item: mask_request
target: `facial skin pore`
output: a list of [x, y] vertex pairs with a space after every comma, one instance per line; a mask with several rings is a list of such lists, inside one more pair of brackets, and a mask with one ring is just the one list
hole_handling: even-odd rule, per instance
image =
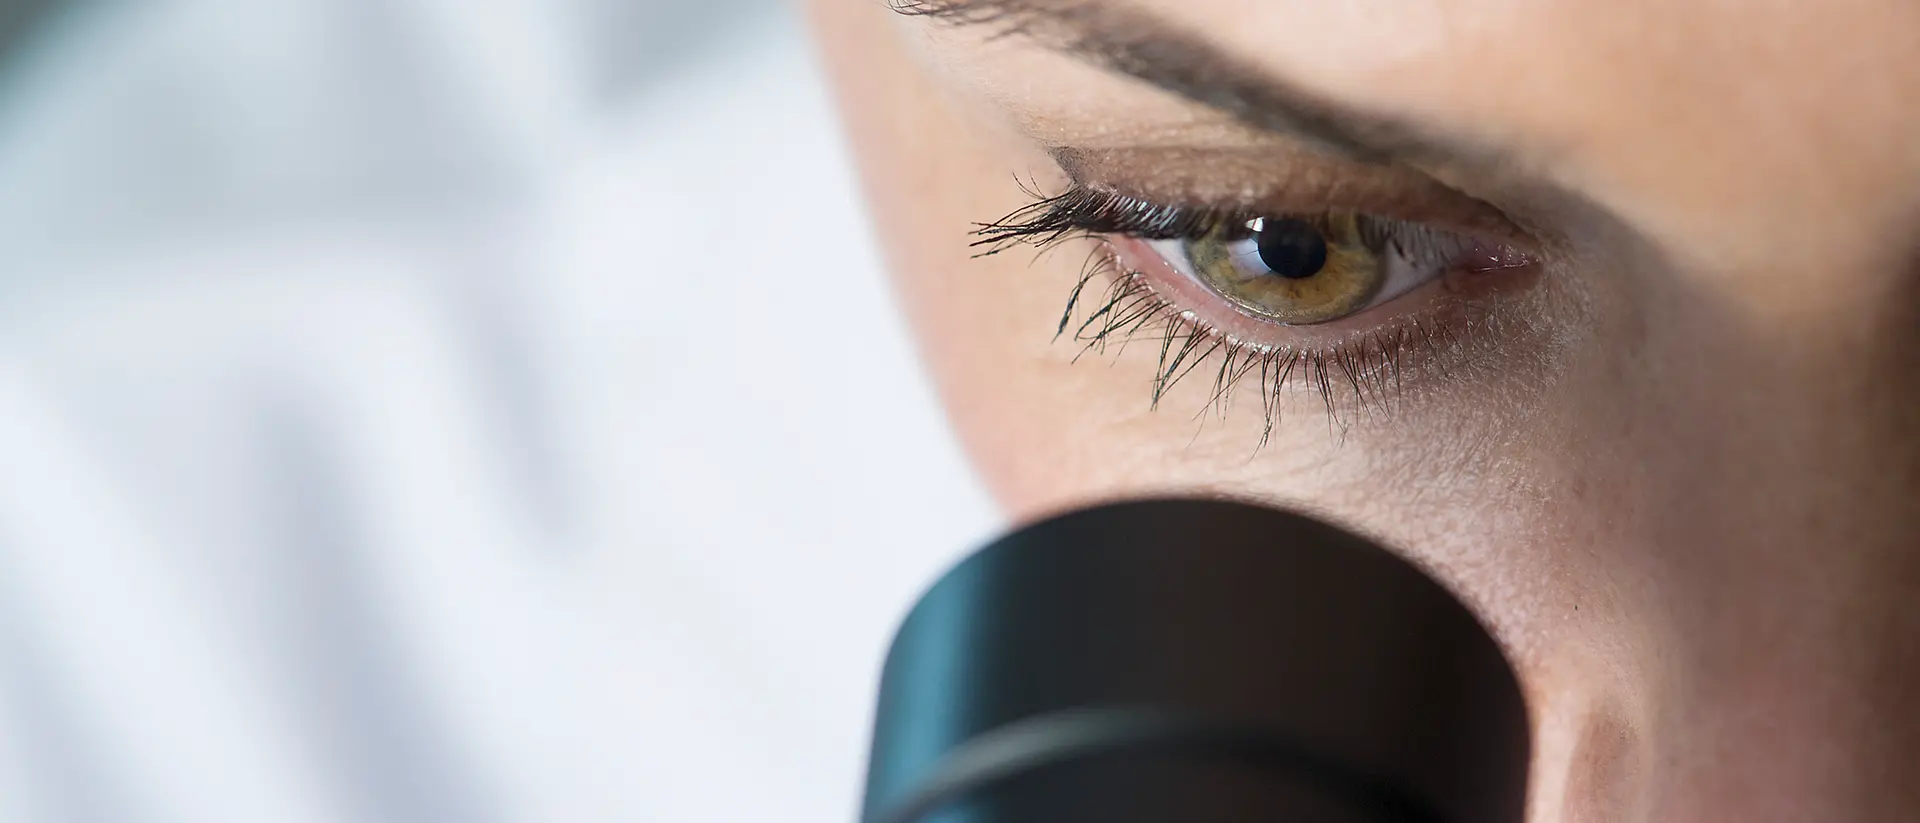
[[[1536, 761], [1529, 805], [1532, 821], [1910, 821], [1920, 810], [1920, 426], [1920, 5], [1889, 0], [1812, 3], [1699, 0], [1138, 0], [1092, 4], [1026, 0], [1021, 31], [901, 15], [882, 0], [813, 0], [813, 12], [905, 308], [968, 451], [1003, 505], [1021, 520], [1097, 500], [1166, 492], [1250, 497], [1319, 514], [1377, 537], [1435, 573], [1483, 614], [1519, 666], [1536, 719]], [[1051, 195], [1077, 175], [1160, 199], [1258, 199], [1308, 187], [1349, 207], [1480, 230], [1498, 218], [1533, 242], [1541, 260], [1530, 278], [1487, 290], [1488, 335], [1435, 354], [1403, 391], [1337, 407], [1313, 391], [1279, 391], [1270, 440], [1258, 390], [1242, 391], [1216, 416], [1208, 380], [1186, 382], [1149, 404], [1160, 353], [1152, 342], [1095, 355], [1052, 338], [1090, 248], [976, 257], [969, 230], [1034, 202], [1017, 180]], [[1160, 49], [1149, 33], [1200, 50], [1208, 70], [1183, 75], [1085, 47], [1094, 41]], [[1239, 96], [1161, 87], [1194, 79], [1249, 81]], [[1275, 326], [1274, 338], [1318, 341], [1365, 332]], [[1064, 23], [1087, 4], [1110, 11]]]

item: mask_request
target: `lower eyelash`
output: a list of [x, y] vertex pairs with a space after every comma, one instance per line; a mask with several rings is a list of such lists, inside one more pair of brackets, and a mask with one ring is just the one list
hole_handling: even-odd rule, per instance
[[[1243, 342], [1218, 330], [1157, 293], [1144, 275], [1124, 269], [1119, 256], [1096, 234], [1099, 244], [1070, 294], [1055, 335], [1069, 338], [1083, 346], [1076, 359], [1089, 353], [1106, 354], [1111, 345], [1117, 354], [1135, 341], [1158, 345], [1158, 361], [1151, 387], [1150, 403], [1155, 409], [1174, 387], [1197, 372], [1213, 375], [1208, 401], [1199, 414], [1224, 418], [1236, 390], [1250, 381], [1259, 389], [1264, 422], [1258, 446], [1265, 447], [1280, 421], [1286, 393], [1303, 389], [1319, 394], [1332, 430], [1344, 433], [1356, 419], [1391, 410], [1393, 398], [1403, 387], [1403, 357], [1414, 352], [1435, 356], [1466, 341], [1462, 330], [1451, 325], [1413, 320], [1356, 340], [1324, 346], [1270, 346]], [[1101, 280], [1108, 282], [1102, 293], [1089, 290]]]

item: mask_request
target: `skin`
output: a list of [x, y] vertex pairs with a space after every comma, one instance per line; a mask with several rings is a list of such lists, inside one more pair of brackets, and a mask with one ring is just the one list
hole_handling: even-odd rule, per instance
[[1850, 0], [1823, 3], [1644, 0], [1134, 0], [1129, 4], [1299, 90], [1509, 149], [1499, 168], [1433, 167], [1423, 173], [1512, 214], [1548, 249], [1537, 276], [1500, 287], [1506, 330], [1473, 356], [1373, 410], [1331, 420], [1312, 392], [1281, 392], [1281, 420], [1264, 449], [1258, 389], [1243, 392], [1223, 417], [1195, 418], [1210, 398], [1208, 379], [1180, 385], [1154, 409], [1148, 403], [1157, 345], [1084, 358], [1051, 336], [1085, 254], [972, 256], [967, 229], [1030, 203], [1013, 179], [1063, 180], [1046, 146], [1183, 149], [1174, 176], [1213, 175], [1215, 194], [1299, 164], [1300, 143], [1254, 134], [1227, 116], [1022, 40], [897, 15], [877, 0], [813, 0], [812, 10], [904, 304], [963, 441], [998, 500], [1020, 520], [1103, 499], [1166, 492], [1231, 494], [1311, 511], [1384, 540], [1455, 588], [1495, 630], [1521, 673], [1537, 727], [1530, 821], [1908, 821], [1920, 810], [1920, 426], [1920, 4]]

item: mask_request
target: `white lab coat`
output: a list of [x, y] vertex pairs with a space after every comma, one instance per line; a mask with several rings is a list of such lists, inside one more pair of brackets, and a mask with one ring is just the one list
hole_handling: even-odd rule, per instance
[[181, 0], [83, 5], [38, 28], [0, 73], [0, 822], [199, 823], [614, 821], [840, 823], [855, 813], [873, 679], [887, 634], [917, 591], [996, 523], [956, 452], [889, 304], [822, 86], [789, 11], [752, 8], [698, 33], [670, 61], [639, 66], [579, 3], [521, 0]]

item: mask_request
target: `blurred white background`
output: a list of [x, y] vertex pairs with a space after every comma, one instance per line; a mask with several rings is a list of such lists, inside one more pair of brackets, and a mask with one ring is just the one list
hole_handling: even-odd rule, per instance
[[831, 110], [794, 9], [753, 0], [0, 0], [0, 821], [151, 822], [851, 821], [855, 813], [874, 678], [886, 638], [914, 595], [997, 523], [953, 445], [888, 299]]

